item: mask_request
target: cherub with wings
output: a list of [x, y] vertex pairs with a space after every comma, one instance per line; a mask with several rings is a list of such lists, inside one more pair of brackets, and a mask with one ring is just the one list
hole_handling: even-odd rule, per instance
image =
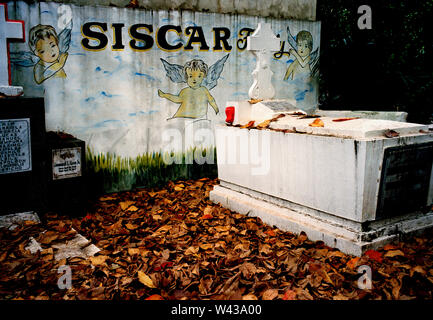
[[290, 65], [285, 73], [284, 80], [288, 80], [289, 76], [292, 81], [298, 74], [309, 75], [315, 75], [317, 71], [318, 49], [312, 52], [313, 46], [313, 38], [310, 32], [303, 30], [296, 35], [296, 40], [292, 35], [289, 27], [287, 27], [288, 39], [288, 43], [293, 48], [289, 50], [289, 55], [291, 54], [295, 56], [296, 60], [292, 63]]
[[72, 19], [65, 28], [58, 35], [53, 27], [49, 25], [37, 25], [31, 28], [29, 32], [29, 42], [28, 42], [31, 52], [20, 52], [11, 54], [11, 60], [14, 64], [26, 67], [34, 66], [34, 78], [37, 84], [40, 84], [51, 77], [66, 78], [66, 74], [63, 68], [67, 59], [69, 46], [71, 39]]
[[229, 55], [229, 54], [219, 60], [209, 68], [206, 63], [199, 59], [194, 59], [186, 63], [183, 67], [176, 64], [171, 64], [161, 58], [163, 65], [170, 80], [176, 83], [187, 83], [188, 87], [182, 89], [178, 95], [175, 95], [158, 90], [158, 95], [175, 103], [180, 103], [180, 106], [174, 115], [168, 119], [179, 118], [190, 118], [192, 119], [207, 118], [208, 105], [209, 103], [217, 115], [219, 110], [215, 100], [209, 91], [217, 85], [217, 81], [221, 74], [225, 63]]

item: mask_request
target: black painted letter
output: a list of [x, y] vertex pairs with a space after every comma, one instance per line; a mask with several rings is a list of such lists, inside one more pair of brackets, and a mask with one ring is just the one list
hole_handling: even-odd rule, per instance
[[226, 51], [230, 51], [233, 47], [229, 45], [228, 40], [229, 38], [230, 40], [230, 34], [231, 34], [229, 29], [225, 27], [220, 27], [218, 28], [213, 28], [214, 36], [214, 41], [215, 39], [213, 50], [216, 51], [220, 51], [223, 49], [221, 45], [221, 43], [223, 44], [225, 52]]
[[[132, 49], [140, 51], [144, 51], [152, 48], [154, 41], [153, 37], [147, 34], [141, 33], [139, 31], [140, 28], [146, 29], [150, 33], [154, 32], [153, 31], [153, 27], [152, 25], [142, 24], [135, 24], [131, 26], [129, 31], [130, 35], [133, 39], [130, 41], [130, 45]], [[136, 45], [142, 43], [144, 42], [143, 46]]]
[[209, 48], [206, 42], [205, 37], [203, 33], [202, 27], [194, 27], [189, 26], [185, 30], [186, 35], [190, 35], [190, 37], [188, 43], [184, 48], [186, 50], [193, 50], [192, 43], [200, 43], [200, 47], [199, 50], [209, 50]]
[[178, 34], [182, 33], [182, 29], [181, 26], [167, 25], [163, 25], [165, 26], [161, 26], [157, 32], [157, 43], [158, 45], [161, 49], [171, 51], [179, 49], [184, 45], [180, 42], [175, 45], [172, 45], [167, 42], [166, 35], [169, 30], [173, 30], [177, 32]]
[[[82, 27], [82, 33], [84, 37], [81, 42], [83, 47], [88, 50], [104, 50], [108, 43], [108, 37], [103, 33], [107, 31], [107, 23], [93, 22], [86, 22]], [[88, 39], [100, 41], [97, 45], [93, 46], [90, 45], [90, 40]], [[100, 31], [94, 31], [90, 28], [95, 27], [100, 28]]]

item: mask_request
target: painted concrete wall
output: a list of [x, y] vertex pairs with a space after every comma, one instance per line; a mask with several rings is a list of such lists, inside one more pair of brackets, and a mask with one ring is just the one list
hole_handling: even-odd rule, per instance
[[[138, 0], [139, 8], [154, 10], [191, 10], [201, 12], [241, 14], [256, 16], [282, 18], [287, 18], [301, 20], [309, 20], [314, 21], [316, 18], [316, 8], [317, 0], [269, 0], [265, 1], [261, 0]], [[86, 0], [54, 0], [54, 2], [75, 4], [76, 5], [96, 5], [124, 7], [129, 4], [130, 0], [96, 0], [92, 1]]]
[[[214, 145], [212, 130], [216, 124], [225, 122], [224, 110], [226, 101], [248, 99], [248, 90], [252, 83], [251, 73], [254, 69], [256, 62], [253, 54], [244, 49], [246, 34], [242, 31], [255, 29], [259, 21], [269, 22], [276, 33], [287, 39], [287, 26], [295, 36], [300, 30], [307, 30], [312, 36], [313, 44], [312, 51], [317, 52], [320, 44], [320, 23], [246, 16], [185, 11], [155, 11], [108, 7], [62, 6], [55, 2], [30, 4], [20, 1], [8, 3], [9, 18], [25, 20], [26, 43], [11, 45], [12, 69], [12, 84], [23, 86], [25, 96], [46, 97], [46, 129], [65, 131], [85, 140], [95, 153], [108, 153], [131, 158], [150, 152], [184, 150], [195, 145], [206, 147]], [[185, 88], [189, 90], [189, 85], [181, 81], [176, 83], [175, 75], [167, 73], [168, 68], [181, 69], [191, 59], [200, 59], [206, 64], [216, 80], [214, 87], [208, 86], [207, 93], [214, 98], [219, 111], [210, 103], [204, 102], [205, 114], [198, 115], [193, 119], [178, 117], [180, 102], [173, 102]], [[274, 73], [273, 84], [276, 89], [276, 98], [295, 98], [301, 108], [303, 104], [315, 105], [317, 101], [317, 87], [315, 83], [306, 81], [304, 76], [283, 81], [286, 71], [296, 58], [288, 55], [289, 45], [285, 40], [284, 53], [277, 59], [272, 59], [271, 66]], [[57, 32], [60, 62], [44, 63], [29, 45], [30, 29], [39, 24], [52, 26]], [[135, 40], [136, 51], [131, 48], [131, 26], [144, 23], [148, 26], [137, 31], [146, 35], [145, 42]], [[227, 43], [215, 41], [215, 28], [226, 28]], [[159, 31], [167, 25], [177, 26], [179, 32], [170, 29], [159, 39]], [[101, 50], [90, 50], [84, 46], [94, 48], [101, 43], [91, 37], [106, 40], [106, 44]], [[180, 49], [170, 50], [162, 48], [163, 37], [170, 46], [180, 45]], [[84, 30], [87, 23], [102, 23], [106, 27], [105, 31], [93, 24], [88, 30]], [[185, 97], [193, 101], [204, 99], [202, 95]], [[140, 50], [140, 46], [145, 46], [153, 44], [148, 50]], [[171, 94], [172, 101], [160, 93]], [[197, 133], [195, 142], [188, 138]], [[191, 50], [186, 50], [189, 42]]]

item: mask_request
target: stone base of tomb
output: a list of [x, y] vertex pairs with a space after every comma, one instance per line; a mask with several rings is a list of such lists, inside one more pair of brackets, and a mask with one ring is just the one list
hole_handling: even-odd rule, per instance
[[407, 236], [421, 233], [428, 229], [433, 228], [433, 211], [425, 212], [420, 211], [391, 218], [374, 221], [358, 222], [333, 215], [300, 205], [227, 182], [221, 181], [210, 193], [210, 199], [228, 209], [252, 217], [259, 217], [266, 224], [297, 234], [304, 231], [310, 240], [317, 241], [323, 241], [326, 245], [336, 248], [345, 253], [357, 256], [361, 256], [366, 250], [376, 249], [394, 241], [402, 240]]

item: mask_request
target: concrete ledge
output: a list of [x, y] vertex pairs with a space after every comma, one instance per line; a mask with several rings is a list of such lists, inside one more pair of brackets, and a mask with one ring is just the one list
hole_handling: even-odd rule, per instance
[[341, 118], [356, 117], [368, 119], [390, 120], [393, 121], [406, 122], [408, 114], [407, 112], [391, 111], [361, 111], [339, 110], [317, 110], [315, 113], [318, 115], [325, 117], [336, 117]]
[[[277, 227], [282, 230], [292, 232], [298, 235], [302, 230], [306, 233], [309, 239], [315, 241], [322, 241], [328, 246], [337, 248], [343, 252], [351, 255], [360, 256], [366, 251], [370, 249], [376, 249], [390, 242], [401, 239], [402, 236], [414, 233], [418, 233], [426, 229], [433, 227], [433, 212], [420, 215], [411, 216], [397, 224], [393, 224], [382, 226], [376, 230], [371, 230], [367, 232], [360, 231], [362, 226], [356, 230], [348, 229], [341, 221], [326, 221], [316, 218], [311, 215], [306, 215], [302, 212], [279, 206], [264, 200], [221, 186], [216, 186], [210, 193], [210, 200], [223, 206], [231, 210], [248, 216], [259, 217], [265, 223]], [[361, 239], [369, 239], [369, 241], [365, 241]]]
[[[268, 17], [316, 21], [316, 12], [317, 0], [270, 0], [266, 1], [258, 0], [138, 0], [138, 8], [142, 9], [159, 10], [191, 10], [201, 12], [223, 13], [232, 14], [242, 14], [254, 16]], [[45, 0], [48, 2], [56, 2], [92, 6], [98, 5], [105, 6], [125, 7], [129, 4], [130, 0], [96, 0], [92, 1], [86, 0]]]

